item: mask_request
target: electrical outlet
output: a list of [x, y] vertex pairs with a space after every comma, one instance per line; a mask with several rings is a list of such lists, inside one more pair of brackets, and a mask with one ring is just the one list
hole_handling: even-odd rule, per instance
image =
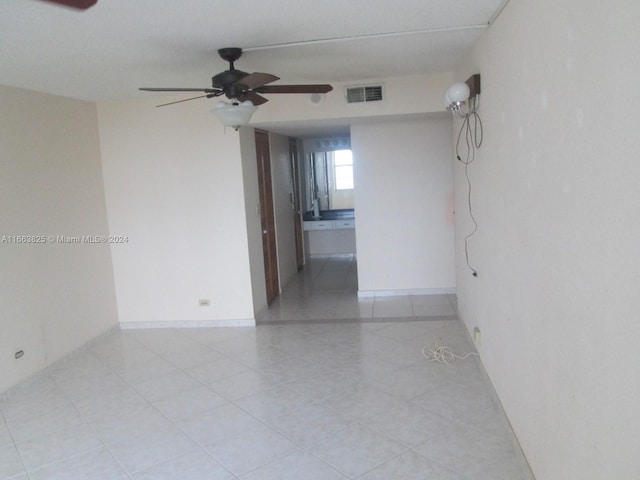
[[210, 300], [208, 299], [199, 299], [199, 306], [203, 307], [207, 307], [210, 306]]
[[480, 346], [481, 342], [481, 333], [479, 327], [474, 327], [473, 334], [474, 343], [479, 346]]

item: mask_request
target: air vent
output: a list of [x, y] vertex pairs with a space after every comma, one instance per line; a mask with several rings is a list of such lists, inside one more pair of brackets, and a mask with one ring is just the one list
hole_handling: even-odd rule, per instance
[[352, 86], [346, 88], [346, 99], [348, 104], [355, 103], [361, 103], [379, 101], [383, 100], [383, 89], [382, 85], [371, 85], [369, 86]]

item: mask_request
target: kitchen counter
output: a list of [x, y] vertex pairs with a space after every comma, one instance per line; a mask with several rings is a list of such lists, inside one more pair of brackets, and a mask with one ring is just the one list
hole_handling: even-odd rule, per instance
[[313, 211], [308, 211], [304, 213], [303, 217], [303, 221], [316, 221], [339, 220], [354, 220], [355, 216], [354, 209], [340, 209], [336, 210], [324, 210], [320, 211], [320, 217], [313, 217]]

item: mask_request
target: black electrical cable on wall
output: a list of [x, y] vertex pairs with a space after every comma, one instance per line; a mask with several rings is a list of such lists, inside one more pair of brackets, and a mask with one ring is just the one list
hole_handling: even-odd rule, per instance
[[[480, 117], [477, 112], [479, 107], [479, 95], [475, 95], [469, 102], [470, 107], [468, 113], [464, 114], [463, 121], [458, 134], [456, 145], [456, 159], [464, 164], [464, 171], [467, 184], [467, 200], [469, 216], [473, 224], [473, 228], [471, 232], [466, 235], [464, 240], [465, 248], [465, 257], [468, 268], [471, 270], [473, 276], [477, 277], [478, 273], [471, 263], [469, 257], [469, 251], [468, 247], [470, 238], [478, 231], [478, 223], [473, 213], [472, 196], [472, 185], [469, 173], [469, 165], [475, 161], [475, 150], [482, 145], [483, 137], [483, 129]], [[466, 145], [466, 155], [464, 159], [460, 156], [460, 147], [463, 131]]]

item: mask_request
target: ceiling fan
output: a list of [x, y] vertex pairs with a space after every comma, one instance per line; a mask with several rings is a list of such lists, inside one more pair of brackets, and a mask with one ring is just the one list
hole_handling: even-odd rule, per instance
[[81, 10], [85, 10], [91, 7], [97, 3], [97, 0], [44, 0], [49, 2]]
[[269, 100], [260, 94], [320, 94], [330, 92], [333, 87], [327, 84], [266, 85], [280, 79], [279, 77], [266, 73], [248, 73], [235, 69], [234, 62], [242, 56], [242, 48], [224, 48], [217, 50], [220, 57], [229, 63], [229, 69], [212, 76], [212, 86], [208, 88], [139, 88], [144, 91], [167, 92], [202, 92], [204, 95], [159, 105], [159, 107], [201, 98], [210, 98], [224, 95], [236, 105], [249, 101], [254, 106], [262, 105]]

